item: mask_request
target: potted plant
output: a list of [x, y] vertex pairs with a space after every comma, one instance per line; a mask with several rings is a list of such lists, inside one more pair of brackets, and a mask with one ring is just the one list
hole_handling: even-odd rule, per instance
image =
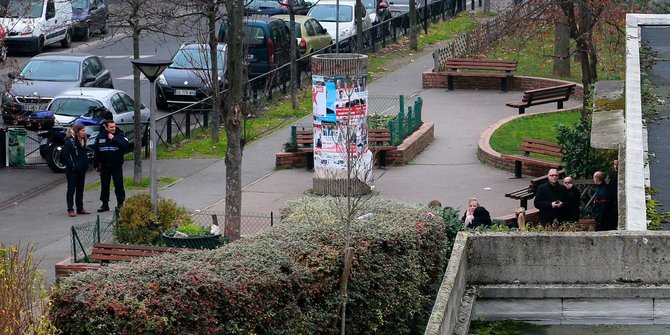
[[173, 247], [199, 249], [214, 249], [220, 246], [222, 242], [220, 230], [217, 225], [213, 225], [209, 230], [202, 226], [189, 221], [184, 222], [176, 221], [173, 227], [168, 229], [162, 234], [163, 240], [166, 246]]

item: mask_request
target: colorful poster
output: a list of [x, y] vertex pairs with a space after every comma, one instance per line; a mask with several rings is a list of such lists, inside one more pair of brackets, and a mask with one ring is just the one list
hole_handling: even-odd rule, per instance
[[355, 161], [367, 159], [372, 160], [368, 150], [367, 131], [367, 102], [366, 75], [362, 76], [313, 76], [312, 96], [314, 124], [314, 165], [316, 169], [323, 168], [341, 170], [347, 168], [347, 161], [350, 159]]

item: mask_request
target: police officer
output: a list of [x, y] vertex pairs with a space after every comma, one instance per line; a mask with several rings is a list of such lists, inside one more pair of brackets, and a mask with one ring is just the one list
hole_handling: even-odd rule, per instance
[[95, 140], [94, 145], [94, 168], [100, 173], [101, 185], [101, 190], [100, 199], [103, 205], [96, 211], [101, 212], [109, 211], [110, 179], [113, 180], [117, 204], [117, 209], [121, 207], [125, 199], [125, 193], [123, 181], [123, 169], [124, 155], [131, 146], [128, 140], [120, 129], [117, 128], [114, 120], [105, 120], [102, 125], [100, 131]]

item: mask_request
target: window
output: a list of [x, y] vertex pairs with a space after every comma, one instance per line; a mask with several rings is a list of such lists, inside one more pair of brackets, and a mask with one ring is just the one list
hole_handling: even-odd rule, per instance
[[308, 36], [314, 36], [316, 35], [315, 30], [313, 27], [312, 22], [315, 20], [309, 20], [305, 22], [305, 26], [307, 33]]
[[55, 3], [53, 0], [49, 0], [47, 3], [46, 14], [46, 18], [47, 20], [55, 17], [56, 12], [55, 7]]
[[116, 93], [111, 99], [111, 102], [112, 106], [117, 114], [124, 113], [128, 111], [124, 101], [120, 94]]
[[130, 112], [133, 112], [134, 110], [134, 101], [130, 96], [125, 93], [119, 93], [124, 105], [126, 106], [126, 110]]
[[315, 32], [318, 35], [322, 35], [327, 33], [325, 31], [318, 21], [315, 20], [311, 20], [312, 26], [313, 27]]

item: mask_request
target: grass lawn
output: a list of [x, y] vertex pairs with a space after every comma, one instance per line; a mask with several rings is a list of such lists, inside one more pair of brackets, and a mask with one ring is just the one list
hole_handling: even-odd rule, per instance
[[[490, 140], [490, 144], [494, 150], [504, 154], [524, 154], [518, 149], [519, 143], [521, 138], [525, 137], [556, 142], [556, 125], [572, 125], [580, 120], [580, 111], [573, 111], [571, 112], [565, 112], [529, 115], [525, 117], [515, 119], [501, 126], [492, 136]], [[557, 158], [548, 156], [538, 155], [537, 157], [545, 160], [558, 161]]]
[[[150, 185], [149, 177], [143, 177], [142, 182], [139, 186], [134, 186], [134, 181], [132, 177], [124, 177], [124, 189], [128, 191], [137, 190], [141, 190], [148, 189]], [[158, 177], [157, 180], [158, 184], [158, 188], [164, 187], [173, 183], [178, 179], [170, 177]], [[100, 190], [101, 186], [100, 179], [90, 184], [85, 187], [85, 191]], [[109, 190], [114, 190], [114, 186], [112, 182]]]

